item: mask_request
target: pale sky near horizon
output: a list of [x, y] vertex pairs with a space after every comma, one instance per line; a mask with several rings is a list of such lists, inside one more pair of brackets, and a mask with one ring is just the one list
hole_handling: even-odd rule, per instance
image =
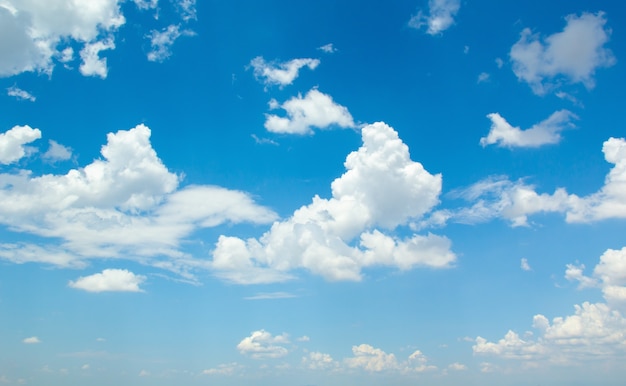
[[0, 384], [15, 385], [324, 385], [621, 385], [626, 374], [626, 125], [626, 5], [618, 1], [570, 1], [420, 0], [374, 1], [0, 0]]

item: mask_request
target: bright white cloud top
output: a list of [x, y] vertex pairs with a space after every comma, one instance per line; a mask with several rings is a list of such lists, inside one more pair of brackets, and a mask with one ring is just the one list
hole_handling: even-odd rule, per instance
[[128, 270], [116, 269], [106, 269], [101, 272], [89, 276], [81, 277], [68, 283], [69, 287], [82, 290], [89, 292], [143, 292], [139, 286], [147, 279], [142, 275], [136, 275]]
[[529, 2], [425, 0], [404, 3], [315, 1], [244, 2], [177, 0], [0, 0], [0, 207], [0, 384], [200, 386], [206, 384], [291, 386], [295, 384], [383, 386], [492, 384], [506, 386], [536, 384], [617, 386], [626, 378], [626, 150], [624, 102], [626, 86], [625, 4], [618, 2]]

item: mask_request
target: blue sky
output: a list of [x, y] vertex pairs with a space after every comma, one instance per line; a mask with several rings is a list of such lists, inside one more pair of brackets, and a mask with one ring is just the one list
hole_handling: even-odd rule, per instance
[[11, 385], [123, 384], [316, 385], [558, 385], [621, 385], [626, 351], [626, 149], [624, 108], [625, 6], [615, 1], [522, 2], [435, 0], [380, 2], [341, 2], [146, 0], [48, 1], [0, 0], [0, 383]]

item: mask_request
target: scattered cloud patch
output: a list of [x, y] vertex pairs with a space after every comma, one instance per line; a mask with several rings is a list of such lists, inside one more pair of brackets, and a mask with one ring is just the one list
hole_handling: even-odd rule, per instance
[[14, 86], [7, 88], [7, 95], [13, 97], [14, 97], [19, 100], [24, 100], [32, 102], [36, 102], [36, 97], [30, 93], [26, 91], [15, 86]]
[[490, 79], [490, 74], [485, 72], [483, 72], [479, 74], [477, 79], [477, 83], [481, 83], [488, 82]]
[[53, 140], [49, 140], [49, 147], [47, 151], [42, 155], [42, 158], [51, 162], [62, 161], [68, 160], [72, 157], [72, 152], [71, 148], [64, 146]]
[[251, 136], [255, 141], [255, 143], [261, 145], [265, 145], [267, 144], [277, 146], [279, 145], [278, 142], [268, 138], [261, 138], [254, 134], [251, 135]]
[[336, 369], [341, 365], [333, 359], [331, 355], [325, 353], [317, 352], [310, 352], [308, 355], [302, 358], [302, 362], [305, 367], [312, 370], [329, 370]]
[[323, 93], [314, 88], [309, 91], [304, 97], [300, 94], [296, 97], [294, 97], [281, 104], [274, 100], [270, 102], [270, 109], [281, 108], [286, 111], [286, 117], [282, 117], [274, 114], [266, 114], [265, 128], [270, 132], [279, 133], [304, 135], [313, 133], [313, 128], [325, 129], [337, 126], [343, 128], [354, 128], [355, 124], [352, 117], [347, 108], [334, 102], [331, 96]]
[[26, 156], [27, 156], [37, 150], [24, 145], [26, 145], [41, 138], [41, 131], [36, 128], [34, 129], [27, 125], [23, 126], [15, 126], [4, 133], [0, 133], [0, 164], [8, 165], [16, 162]]
[[504, 61], [500, 58], [499, 57], [495, 59], [496, 67], [497, 65], [498, 69], [501, 69], [503, 67], [504, 63]]
[[25, 344], [36, 344], [41, 343], [41, 341], [38, 337], [34, 336], [23, 339], [22, 342]]
[[468, 369], [466, 365], [456, 362], [451, 364], [448, 367], [449, 370], [458, 371], [464, 371]]
[[139, 286], [146, 280], [145, 276], [135, 274], [127, 270], [117, 269], [106, 269], [101, 272], [88, 276], [79, 278], [75, 281], [69, 281], [68, 286], [72, 288], [79, 289], [89, 292], [144, 292]]
[[526, 130], [522, 130], [518, 127], [512, 127], [499, 113], [493, 113], [486, 115], [492, 122], [491, 129], [487, 136], [480, 139], [481, 146], [485, 147], [489, 145], [495, 144], [500, 147], [509, 147], [507, 148], [522, 147], [533, 148], [545, 145], [558, 143], [562, 138], [560, 134], [564, 129], [574, 127], [572, 121], [578, 117], [568, 110], [560, 110], [553, 113], [550, 117]]
[[284, 334], [275, 336], [264, 330], [259, 330], [251, 333], [251, 335], [243, 339], [237, 346], [237, 348], [242, 355], [249, 356], [254, 359], [259, 359], [278, 358], [287, 355], [289, 351], [284, 345], [289, 344], [288, 334]]
[[266, 62], [264, 58], [260, 56], [253, 58], [249, 65], [253, 68], [253, 73], [256, 78], [267, 86], [277, 85], [283, 87], [292, 84], [295, 79], [299, 76], [300, 69], [306, 67], [313, 71], [320, 63], [319, 59], [305, 58], [292, 59], [291, 61], [275, 63], [276, 62]]
[[565, 18], [566, 25], [562, 31], [543, 38], [536, 34], [527, 28], [522, 31], [520, 39], [512, 47], [509, 54], [512, 62], [514, 72], [518, 79], [529, 84], [535, 94], [542, 95], [559, 87], [561, 83], [581, 83], [590, 90], [595, 84], [594, 76], [597, 69], [612, 66], [616, 61], [611, 51], [604, 46], [609, 40], [610, 30], [605, 27], [606, 21], [605, 14], [601, 12], [594, 14], [584, 12], [580, 16], [570, 15]]
[[155, 62], [162, 62], [172, 55], [171, 48], [177, 39], [182, 36], [192, 36], [196, 34], [193, 31], [184, 29], [182, 31], [180, 25], [170, 25], [161, 31], [152, 30], [148, 36], [150, 38], [151, 50], [147, 55], [147, 60]]
[[202, 374], [207, 375], [224, 375], [226, 376], [233, 375], [243, 367], [235, 362], [226, 364], [221, 364], [214, 368], [206, 369], [202, 371]]
[[102, 51], [115, 49], [115, 44], [113, 39], [107, 39], [85, 44], [84, 48], [80, 52], [80, 56], [83, 61], [79, 68], [82, 75], [87, 76], [98, 76], [104, 80], [108, 75], [107, 58], [100, 58], [100, 52]]
[[531, 271], [532, 269], [529, 264], [527, 259], [526, 258], [522, 258], [520, 264], [520, 268], [524, 271]]
[[428, 5], [429, 6], [428, 13], [425, 13], [421, 10], [409, 20], [409, 26], [416, 29], [426, 28], [426, 33], [430, 35], [437, 35], [442, 33], [454, 24], [454, 18], [460, 9], [461, 1], [459, 0], [429, 0]]
[[[447, 238], [432, 234], [411, 236], [403, 239], [383, 233], [422, 217], [437, 204], [441, 188], [441, 175], [432, 175], [419, 163], [411, 160], [408, 148], [398, 136], [397, 132], [383, 122], [365, 126], [362, 130], [363, 146], [346, 156], [346, 172], [331, 184], [332, 198], [326, 199], [314, 196], [311, 203], [296, 210], [290, 218], [277, 222], [260, 238], [244, 240], [236, 237], [220, 236], [213, 252], [212, 267], [217, 275], [229, 281], [242, 284], [263, 283], [293, 279], [291, 271], [304, 268], [329, 280], [360, 280], [362, 268], [384, 266], [407, 270], [417, 267], [448, 268], [455, 262], [456, 256], [450, 249], [451, 243]], [[387, 186], [395, 186], [392, 191]]]
[[318, 49], [326, 53], [333, 53], [338, 51], [331, 42], [322, 46], [318, 47]]
[[468, 54], [470, 50], [470, 47], [466, 45], [467, 46], [464, 46], [463, 52], [464, 54]]

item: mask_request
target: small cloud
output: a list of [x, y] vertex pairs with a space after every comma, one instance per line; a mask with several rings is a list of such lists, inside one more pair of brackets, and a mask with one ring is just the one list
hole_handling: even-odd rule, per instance
[[429, 9], [427, 14], [420, 10], [417, 14], [411, 17], [408, 24], [411, 28], [420, 29], [426, 26], [426, 33], [430, 35], [437, 35], [442, 33], [454, 24], [454, 18], [460, 9], [461, 1], [459, 0], [429, 0], [428, 4]]
[[37, 150], [26, 145], [41, 138], [41, 131], [36, 128], [34, 129], [27, 125], [24, 126], [15, 126], [4, 133], [0, 133], [0, 164], [8, 165], [17, 161], [31, 154]]
[[30, 93], [26, 91], [15, 86], [11, 87], [7, 88], [7, 95], [10, 96], [14, 97], [19, 100], [26, 100], [31, 102], [35, 102], [37, 98]]
[[179, 25], [170, 25], [161, 31], [153, 30], [151, 32], [148, 36], [150, 38], [151, 50], [147, 55], [147, 60], [154, 62], [162, 62], [171, 56], [171, 48], [177, 39], [182, 36], [195, 36], [194, 32], [190, 30], [181, 30]]
[[522, 257], [520, 266], [522, 270], [527, 271], [531, 271], [532, 269], [529, 264], [527, 259]]
[[99, 337], [101, 338], [96, 338], [96, 341], [99, 342], [105, 342], [106, 340], [106, 339]]
[[299, 70], [307, 66], [310, 70], [314, 70], [320, 63], [320, 59], [304, 58], [293, 59], [287, 62], [278, 63], [270, 62], [266, 62], [264, 58], [259, 56], [251, 60], [249, 66], [253, 68], [254, 75], [258, 80], [263, 82], [266, 86], [277, 85], [281, 88], [292, 83], [299, 75]]
[[149, 372], [145, 370], [141, 370], [138, 375], [141, 377], [145, 377], [150, 376], [150, 372]]
[[287, 334], [275, 336], [264, 330], [259, 330], [251, 333], [249, 337], [244, 338], [237, 346], [237, 348], [242, 355], [248, 355], [254, 359], [260, 359], [277, 358], [282, 357], [288, 354], [289, 350], [281, 345], [290, 343]]
[[297, 341], [302, 342], [306, 342], [310, 341], [310, 338], [308, 336], [304, 335], [304, 336], [297, 338]]
[[463, 51], [464, 54], [468, 54], [470, 49], [470, 47], [466, 45], [465, 44]]
[[498, 68], [501, 69], [503, 67], [504, 63], [504, 61], [500, 58], [499, 57], [495, 59], [495, 62]]
[[72, 288], [84, 290], [88, 292], [144, 292], [138, 286], [145, 281], [147, 277], [140, 275], [136, 275], [128, 270], [116, 269], [106, 269], [99, 273], [88, 276], [79, 278], [75, 281], [69, 281], [68, 286]]
[[53, 140], [49, 140], [49, 149], [41, 156], [45, 159], [52, 162], [59, 161], [63, 161], [67, 160], [71, 158], [72, 154], [71, 148], [62, 145]]
[[334, 44], [331, 43], [318, 47], [318, 50], [320, 50], [326, 53], [333, 53], [339, 51], [332, 45]]
[[259, 293], [255, 295], [249, 297], [245, 297], [244, 299], [249, 300], [259, 300], [278, 299], [293, 298], [298, 297], [295, 295], [290, 293], [284, 292], [273, 292], [269, 293]]
[[88, 370], [90, 367], [90, 365], [88, 364], [83, 364], [85, 365], [81, 366], [81, 369], [84, 370]]
[[202, 371], [202, 374], [207, 375], [232, 375], [236, 372], [235, 371], [241, 368], [241, 367], [242, 366], [235, 362], [227, 364], [221, 364], [219, 365], [215, 368], [206, 369]]
[[38, 337], [34, 336], [26, 338], [21, 341], [25, 344], [36, 344], [41, 343], [41, 341]]
[[254, 134], [251, 135], [251, 136], [255, 141], [256, 144], [263, 145], [269, 144], [270, 145], [278, 146], [279, 144], [275, 141], [268, 138], [261, 138]]
[[467, 366], [463, 364], [456, 362], [458, 363], [453, 363], [448, 366], [448, 369], [456, 371], [462, 371], [467, 370]]
[[488, 82], [490, 79], [490, 74], [485, 72], [483, 72], [479, 74], [477, 81], [477, 83], [481, 83]]
[[100, 52], [102, 51], [115, 49], [115, 44], [113, 39], [105, 39], [107, 40], [96, 41], [92, 43], [87, 43], [80, 52], [80, 56], [82, 60], [82, 63], [79, 68], [82, 75], [87, 76], [98, 76], [104, 80], [108, 75], [107, 58], [100, 58]]
[[555, 144], [560, 142], [562, 138], [560, 132], [575, 125], [571, 122], [578, 117], [568, 110], [559, 110], [543, 121], [534, 125], [530, 129], [523, 130], [518, 127], [514, 127], [507, 122], [504, 118], [497, 113], [492, 113], [487, 116], [492, 122], [491, 128], [487, 136], [480, 139], [481, 146], [485, 147], [489, 145], [495, 144], [500, 147], [506, 147], [510, 148], [519, 147], [534, 148], [550, 144]]

